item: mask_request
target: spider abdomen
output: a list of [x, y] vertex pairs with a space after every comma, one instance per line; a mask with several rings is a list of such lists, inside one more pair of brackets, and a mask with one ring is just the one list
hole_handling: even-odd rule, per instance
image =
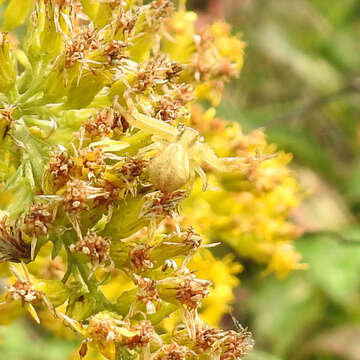
[[180, 188], [186, 184], [190, 177], [190, 170], [188, 153], [182, 145], [178, 143], [173, 143], [166, 146], [165, 149], [152, 159], [148, 167], [148, 172], [151, 183], [158, 189], [166, 193], [172, 192]]

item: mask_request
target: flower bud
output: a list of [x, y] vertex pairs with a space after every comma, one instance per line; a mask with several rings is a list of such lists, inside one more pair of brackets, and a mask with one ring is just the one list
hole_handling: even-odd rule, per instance
[[4, 33], [0, 33], [0, 88], [0, 92], [6, 93], [14, 86], [16, 78], [16, 61], [13, 53], [11, 48], [11, 44], [9, 40], [8, 35]]

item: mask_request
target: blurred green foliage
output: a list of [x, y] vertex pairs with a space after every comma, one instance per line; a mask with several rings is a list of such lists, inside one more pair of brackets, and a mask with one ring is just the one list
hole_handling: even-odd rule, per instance
[[297, 247], [309, 265], [309, 270], [294, 274], [283, 281], [272, 278], [261, 278], [250, 271], [242, 274], [242, 290], [237, 307], [237, 314], [254, 331], [258, 351], [249, 356], [249, 360], [289, 359], [324, 360], [329, 359], [360, 360], [360, 143], [360, 2], [356, 0], [329, 1], [325, 0], [267, 1], [258, 0], [228, 1], [224, 8], [226, 18], [241, 32], [248, 44], [244, 69], [239, 80], [232, 83], [218, 115], [240, 122], [246, 131], [265, 126], [268, 139], [294, 155], [294, 165], [304, 188], [313, 194], [305, 198], [303, 206], [295, 216], [306, 232], [297, 242]]
[[61, 360], [68, 359], [75, 346], [74, 342], [66, 341], [60, 341], [54, 338], [49, 334], [39, 333], [39, 328], [32, 325], [32, 321], [26, 321], [25, 319], [16, 322], [9, 326], [0, 326], [0, 340], [1, 344], [0, 351], [0, 360], [7, 360]]

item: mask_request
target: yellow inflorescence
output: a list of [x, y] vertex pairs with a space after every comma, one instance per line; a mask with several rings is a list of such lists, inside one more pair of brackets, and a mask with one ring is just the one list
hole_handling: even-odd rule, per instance
[[280, 276], [303, 266], [291, 243], [298, 231], [287, 218], [299, 199], [299, 188], [288, 167], [291, 157], [267, 144], [261, 130], [244, 136], [239, 126], [217, 119], [213, 107], [204, 112], [195, 102], [206, 99], [214, 106], [220, 102], [225, 81], [238, 74], [242, 67], [244, 44], [238, 36], [231, 36], [229, 26], [219, 22], [199, 31], [196, 26], [196, 14], [185, 10], [183, 1], [178, 8], [171, 1], [157, 0], [147, 2], [132, 0], [9, 0], [1, 30], [8, 31], [26, 23], [26, 36], [19, 42], [9, 33], [0, 33], [0, 257], [3, 288], [0, 307], [1, 323], [5, 324], [28, 311], [36, 322], [64, 337], [79, 336], [83, 341], [77, 353], [83, 358], [158, 360], [175, 359], [239, 359], [254, 345], [250, 334], [244, 329], [225, 331], [216, 328], [223, 315], [229, 312], [242, 267], [232, 256], [218, 257], [212, 247], [218, 242], [227, 243], [241, 256], [266, 264], [265, 272], [274, 272]]

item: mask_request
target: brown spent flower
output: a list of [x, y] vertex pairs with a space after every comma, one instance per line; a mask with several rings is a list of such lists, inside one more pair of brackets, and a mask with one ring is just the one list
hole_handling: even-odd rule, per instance
[[92, 138], [103, 137], [107, 136], [112, 137], [113, 133], [114, 132], [118, 131], [122, 133], [125, 133], [129, 127], [129, 125], [125, 119], [117, 112], [112, 108], [107, 108], [101, 110], [94, 115], [90, 117], [83, 125], [84, 131], [85, 129], [85, 134]]
[[196, 309], [199, 307], [202, 300], [210, 294], [208, 288], [211, 284], [211, 282], [207, 280], [197, 279], [193, 273], [184, 277], [179, 283], [175, 289], [177, 290], [176, 297], [178, 301], [189, 309]]
[[110, 254], [110, 249], [111, 241], [109, 238], [105, 238], [100, 236], [94, 232], [90, 232], [81, 240], [80, 240], [75, 244], [70, 244], [70, 251], [75, 252], [82, 253], [90, 257], [91, 263], [95, 265], [106, 264], [111, 263]]
[[21, 228], [16, 225], [10, 225], [6, 219], [2, 219], [0, 222], [0, 263], [7, 261], [20, 263], [22, 259], [23, 260], [29, 260], [31, 256], [31, 246], [23, 241], [23, 234]]
[[40, 203], [38, 204], [33, 204], [30, 206], [29, 213], [25, 216], [24, 221], [24, 230], [30, 235], [40, 236], [41, 235], [46, 235], [51, 228], [52, 227], [53, 215], [52, 211], [49, 205], [50, 204]]
[[112, 109], [101, 109], [96, 115], [92, 116], [83, 124], [86, 134], [90, 135], [90, 137], [104, 137], [110, 134], [114, 125], [114, 118]]
[[68, 153], [65, 148], [59, 148], [54, 151], [49, 163], [48, 172], [52, 175], [54, 187], [60, 187], [64, 185], [70, 178], [70, 174], [72, 169], [74, 165], [72, 160], [70, 158]]
[[141, 175], [143, 171], [147, 164], [146, 160], [139, 159], [132, 157], [127, 157], [119, 172], [122, 176], [124, 176], [127, 181], [133, 181], [133, 180]]
[[8, 295], [12, 300], [20, 300], [24, 303], [38, 303], [42, 301], [43, 295], [42, 293], [33, 288], [33, 287], [30, 282], [18, 280], [13, 284], [7, 287]]
[[121, 9], [114, 22], [115, 26], [115, 33], [117, 33], [121, 28], [124, 37], [126, 38], [128, 36], [132, 34], [139, 16], [130, 10], [126, 12], [125, 13], [123, 9]]
[[130, 349], [141, 348], [148, 346], [153, 338], [157, 337], [157, 335], [154, 328], [149, 320], [141, 320], [130, 328], [130, 331], [137, 333], [137, 335], [125, 339], [125, 345], [129, 347]]
[[147, 314], [152, 314], [156, 312], [156, 308], [155, 303], [156, 303], [160, 300], [156, 287], [156, 282], [153, 280], [146, 278], [136, 277], [136, 283], [138, 287], [137, 300], [145, 305], [146, 305], [146, 310]]
[[95, 341], [104, 342], [104, 341], [109, 342], [121, 342], [123, 338], [121, 331], [113, 319], [99, 319], [94, 316], [90, 318], [88, 328], [88, 335], [91, 340]]
[[136, 272], [143, 272], [149, 269], [153, 268], [154, 265], [153, 265], [149, 251], [151, 247], [143, 245], [139, 245], [132, 249], [130, 253], [130, 262], [133, 268]]
[[113, 205], [119, 198], [121, 188], [118, 187], [112, 183], [106, 180], [105, 180], [103, 184], [102, 185], [102, 189], [104, 190], [104, 194], [102, 195], [97, 197], [94, 201], [94, 205], [97, 206], [104, 206], [108, 208], [109, 207]]
[[251, 337], [251, 333], [240, 327], [238, 332], [231, 330], [226, 331], [212, 328], [202, 323], [196, 324], [196, 331], [194, 351], [198, 354], [207, 353], [219, 354], [221, 360], [226, 360], [241, 359], [252, 347], [254, 343]]
[[185, 346], [177, 345], [179, 344], [172, 342], [174, 343], [164, 345], [159, 349], [158, 353], [159, 353], [155, 358], [154, 360], [184, 360], [186, 359], [188, 355], [192, 354], [191, 350]]
[[201, 236], [192, 228], [189, 228], [184, 234], [184, 244], [192, 250], [196, 250], [201, 246], [202, 240]]
[[[4, 108], [0, 109], [0, 119], [5, 119], [5, 120], [8, 124], [9, 125], [14, 121], [13, 114], [15, 110], [15, 106], [11, 105], [5, 105]], [[1, 37], [0, 39], [1, 42]], [[1, 32], [0, 35], [1, 36]], [[1, 43], [0, 45], [1, 47]]]
[[63, 201], [64, 208], [67, 213], [77, 214], [88, 209], [87, 200], [88, 202], [89, 188], [87, 182], [74, 178], [69, 180], [66, 185], [66, 189]]
[[175, 62], [170, 61], [165, 54], [159, 54], [148, 61], [142, 69], [140, 69], [137, 75], [137, 82], [134, 86], [140, 91], [145, 91], [149, 87], [154, 87], [158, 85], [162, 85], [178, 77], [183, 69], [181, 65]]
[[187, 191], [181, 190], [177, 190], [170, 193], [164, 193], [160, 191], [153, 193], [149, 194], [151, 203], [150, 209], [150, 213], [156, 216], [164, 217], [165, 216], [174, 217], [178, 212], [178, 206], [181, 201], [184, 197]]
[[222, 354], [220, 359], [223, 360], [241, 359], [253, 346], [253, 341], [251, 337], [251, 333], [243, 329], [239, 332], [231, 330], [227, 331], [226, 334], [222, 340], [221, 344], [222, 348]]
[[105, 53], [107, 57], [107, 61], [109, 65], [117, 65], [119, 61], [125, 57], [124, 53], [124, 49], [128, 46], [128, 44], [122, 41], [118, 40], [113, 40], [106, 44], [105, 51]]
[[90, 26], [83, 26], [77, 33], [67, 40], [65, 50], [65, 68], [69, 68], [73, 67], [76, 63], [84, 61], [87, 54], [91, 51], [96, 49], [100, 47], [100, 41], [96, 29]]
[[171, 96], [167, 95], [164, 95], [160, 100], [157, 105], [156, 110], [156, 117], [166, 122], [168, 122], [173, 121], [177, 119], [180, 113], [180, 110], [183, 105], [183, 102], [179, 99], [175, 99]]

